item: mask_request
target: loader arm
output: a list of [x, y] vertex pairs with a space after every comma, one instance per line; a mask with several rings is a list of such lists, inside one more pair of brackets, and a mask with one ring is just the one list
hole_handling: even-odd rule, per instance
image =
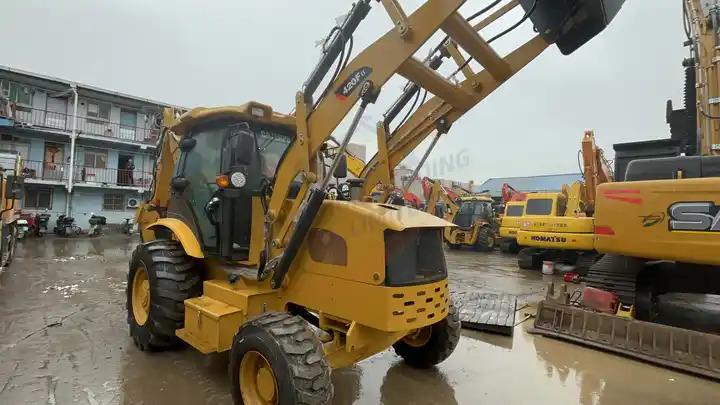
[[457, 203], [450, 196], [448, 192], [442, 184], [437, 180], [432, 180], [426, 178], [432, 185], [427, 205], [427, 212], [433, 215], [436, 215], [436, 207], [438, 202], [442, 201], [446, 207], [445, 212], [443, 217], [448, 221], [452, 221], [454, 214], [458, 211], [459, 207]]
[[[465, 79], [457, 86], [463, 97], [441, 97], [447, 90], [427, 82], [429, 78], [411, 69], [401, 74], [409, 80], [417, 85], [416, 92], [423, 88], [435, 95], [422, 104], [407, 120], [394, 130], [390, 130], [388, 116], [395, 116], [399, 110], [397, 104], [386, 113], [386, 119], [378, 125], [378, 144], [385, 143], [385, 147], [379, 147], [378, 152], [368, 163], [363, 171], [365, 182], [363, 195], [367, 195], [379, 182], [385, 186], [393, 184], [393, 169], [433, 132], [438, 136], [447, 132], [451, 125], [521, 69], [538, 56], [549, 46], [550, 42], [539, 36], [534, 37], [505, 57], [500, 57], [489, 45], [487, 41], [482, 40], [480, 45], [468, 42], [468, 37], [479, 36], [476, 32], [490, 25], [517, 6], [519, 2], [511, 1], [468, 30], [460, 32], [452, 25], [444, 27], [451, 39], [444, 47], [444, 55], [450, 55], [458, 67], [455, 74], [463, 74]], [[466, 51], [486, 69], [476, 73], [466, 64], [460, 48]]]

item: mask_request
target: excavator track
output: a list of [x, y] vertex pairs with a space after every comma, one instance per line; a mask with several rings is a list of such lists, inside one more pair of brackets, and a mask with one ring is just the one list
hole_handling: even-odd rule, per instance
[[622, 256], [606, 254], [591, 266], [585, 278], [586, 286], [592, 287], [612, 292], [618, 295], [621, 303], [628, 305], [634, 305], [636, 300], [637, 275], [643, 267], [642, 262], [634, 259]]

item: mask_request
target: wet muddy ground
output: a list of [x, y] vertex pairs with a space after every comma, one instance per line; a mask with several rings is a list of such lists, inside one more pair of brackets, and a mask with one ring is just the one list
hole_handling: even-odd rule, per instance
[[[50, 237], [21, 241], [13, 264], [0, 275], [0, 404], [230, 404], [226, 355], [203, 356], [192, 350], [148, 354], [138, 351], [128, 337], [124, 297], [127, 261], [136, 241], [124, 235], [110, 235], [97, 239], [61, 239]], [[435, 370], [415, 370], [407, 367], [389, 350], [360, 363], [354, 367], [333, 371], [336, 404], [676, 404], [720, 404], [720, 384], [707, 380], [567, 343], [530, 335], [525, 332], [528, 321], [516, 326], [513, 338], [476, 332], [465, 331], [456, 352]], [[453, 288], [515, 294], [519, 299], [518, 322], [542, 296], [545, 286], [552, 278], [536, 273], [518, 270], [513, 256], [453, 250], [447, 254]]]

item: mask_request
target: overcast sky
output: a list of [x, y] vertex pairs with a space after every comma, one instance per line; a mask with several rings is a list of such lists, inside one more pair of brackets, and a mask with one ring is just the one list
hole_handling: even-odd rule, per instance
[[[19, 1], [3, 0], [0, 23], [3, 28], [1, 64], [175, 104], [190, 106], [232, 105], [254, 100], [273, 105], [277, 111], [288, 112], [293, 108], [294, 96], [321, 54], [315, 43], [324, 37], [340, 15], [348, 11], [351, 1], [127, 0], [27, 0]], [[668, 137], [669, 131], [665, 119], [665, 101], [671, 98], [678, 108], [682, 103], [682, 60], [688, 53], [684, 50], [680, 0], [628, 0], [612, 24], [590, 43], [568, 57], [551, 48], [466, 115], [441, 139], [430, 158], [426, 174], [458, 180], [479, 182], [494, 177], [577, 172], [577, 152], [584, 129], [594, 129], [600, 145], [612, 155], [612, 143]], [[374, 135], [369, 124], [376, 122], [397, 94], [403, 82], [397, 79], [387, 84], [377, 105], [371, 107], [355, 140], [367, 144], [369, 152], [374, 152]], [[373, 9], [355, 36], [355, 53], [392, 27], [382, 7], [373, 1]], [[532, 35], [528, 23], [497, 43], [501, 51], [507, 51]], [[518, 10], [482, 33], [487, 37], [512, 24], [523, 14]], [[490, 0], [469, 0], [462, 10], [465, 15], [485, 6]], [[408, 11], [417, 7], [422, 1], [402, 1]], [[409, 162], [422, 154], [422, 147]]]

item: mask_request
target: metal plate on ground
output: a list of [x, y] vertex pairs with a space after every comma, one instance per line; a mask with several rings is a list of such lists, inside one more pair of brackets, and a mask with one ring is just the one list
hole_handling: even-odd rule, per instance
[[514, 327], [517, 299], [514, 295], [487, 293], [472, 291], [451, 292], [453, 303], [458, 310], [463, 328], [492, 332], [510, 336], [512, 336]]

